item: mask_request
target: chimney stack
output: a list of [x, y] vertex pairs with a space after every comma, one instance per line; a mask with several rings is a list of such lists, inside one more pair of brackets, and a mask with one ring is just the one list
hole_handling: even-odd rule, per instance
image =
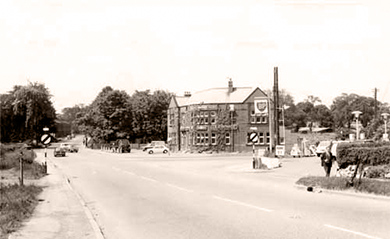
[[231, 93], [234, 91], [233, 84], [233, 82], [231, 78], [229, 78], [228, 85], [228, 92]]

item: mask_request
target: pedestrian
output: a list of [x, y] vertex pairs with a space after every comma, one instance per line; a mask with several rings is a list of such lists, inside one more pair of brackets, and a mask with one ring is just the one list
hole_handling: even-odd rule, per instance
[[329, 177], [330, 175], [332, 164], [332, 157], [330, 149], [331, 149], [331, 145], [330, 145], [326, 147], [325, 151], [321, 156], [321, 165], [324, 169], [326, 174], [326, 177]]

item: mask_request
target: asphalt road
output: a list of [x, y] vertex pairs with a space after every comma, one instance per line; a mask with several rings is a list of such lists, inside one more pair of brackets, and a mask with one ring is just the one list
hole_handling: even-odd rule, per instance
[[267, 171], [251, 170], [251, 156], [231, 155], [227, 156], [203, 155], [148, 155], [139, 151], [134, 151], [129, 154], [117, 154], [81, 148], [79, 153], [69, 154], [64, 158], [54, 158], [50, 149], [48, 153], [50, 159], [68, 178], [73, 188], [87, 204], [105, 237], [109, 239], [126, 238], [219, 238], [380, 238], [390, 238], [390, 200], [384, 200], [325, 193], [312, 193], [298, 189], [293, 185], [300, 176], [324, 174], [317, 158], [291, 159], [283, 160], [283, 168]]

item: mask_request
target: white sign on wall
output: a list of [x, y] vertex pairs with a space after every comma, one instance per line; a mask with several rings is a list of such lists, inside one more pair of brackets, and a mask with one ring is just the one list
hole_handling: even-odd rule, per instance
[[254, 102], [255, 114], [267, 114], [268, 112], [268, 100], [264, 98], [262, 99], [255, 99]]

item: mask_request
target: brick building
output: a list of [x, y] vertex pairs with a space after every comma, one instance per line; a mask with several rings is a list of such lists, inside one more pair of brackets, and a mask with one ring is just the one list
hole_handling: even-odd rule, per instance
[[[172, 151], [201, 150], [218, 150], [230, 152], [248, 152], [252, 150], [252, 144], [248, 136], [254, 131], [258, 133], [257, 148], [264, 148], [268, 146], [270, 141], [270, 129], [268, 111], [268, 104], [263, 103], [266, 102], [267, 96], [259, 87], [233, 87], [233, 82], [229, 79], [228, 87], [207, 89], [193, 94], [186, 92], [184, 96], [175, 96], [171, 99], [168, 111], [168, 143]], [[255, 107], [260, 101], [265, 107], [260, 111]]]

